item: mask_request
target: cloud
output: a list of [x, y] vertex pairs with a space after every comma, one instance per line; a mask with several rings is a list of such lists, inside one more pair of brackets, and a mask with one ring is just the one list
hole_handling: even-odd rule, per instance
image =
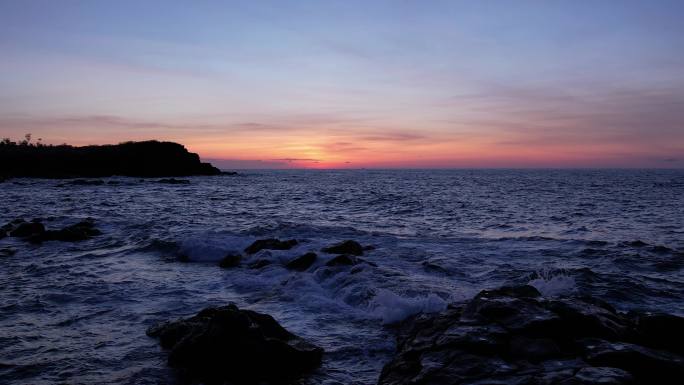
[[279, 159], [272, 159], [273, 161], [280, 162], [285, 162], [289, 163], [296, 162], [310, 162], [317, 163], [321, 161], [319, 159], [303, 158], [281, 158]]
[[362, 136], [358, 138], [366, 141], [412, 141], [426, 139], [425, 135], [409, 133], [405, 133], [397, 132], [395, 133], [389, 132], [383, 134]]
[[285, 162], [244, 159], [215, 159], [209, 158], [202, 160], [212, 164], [220, 169], [224, 170], [247, 169], [279, 169], [290, 168], [289, 164]]

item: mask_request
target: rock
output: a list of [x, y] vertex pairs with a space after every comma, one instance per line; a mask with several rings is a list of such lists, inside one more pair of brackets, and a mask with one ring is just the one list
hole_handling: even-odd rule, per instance
[[10, 231], [9, 235], [13, 237], [19, 237], [23, 238], [42, 234], [45, 232], [45, 228], [43, 224], [38, 222], [23, 222], [18, 224], [14, 229]]
[[272, 264], [272, 261], [265, 259], [259, 259], [249, 264], [249, 268], [254, 269], [260, 269], [264, 267]]
[[168, 184], [190, 184], [190, 180], [171, 178], [167, 178], [169, 179], [161, 179], [157, 180], [157, 183]]
[[285, 265], [286, 268], [292, 270], [303, 271], [307, 269], [315, 262], [317, 258], [317, 253], [309, 252], [296, 258], [292, 260]]
[[560, 385], [612, 385], [633, 384], [633, 377], [627, 372], [620, 369], [608, 367], [583, 367], [573, 377], [560, 383]]
[[332, 267], [333, 266], [349, 266], [354, 265], [358, 262], [356, 258], [354, 256], [344, 255], [339, 255], [329, 260], [326, 264], [326, 266]]
[[666, 351], [656, 350], [625, 342], [610, 342], [602, 340], [590, 339], [581, 341], [584, 348], [585, 359], [589, 363], [596, 366], [604, 366], [620, 368], [631, 373], [637, 378], [648, 379], [654, 383], [663, 384], [674, 384], [680, 382], [676, 379], [681, 379], [684, 374], [684, 359], [680, 356]]
[[397, 354], [383, 369], [379, 381], [380, 385], [506, 384], [561, 384], [565, 385], [614, 384], [676, 384], [684, 375], [684, 359], [679, 353], [681, 345], [666, 342], [668, 334], [674, 342], [681, 333], [682, 319], [676, 316], [644, 314], [630, 316], [617, 312], [612, 306], [595, 298], [585, 297], [545, 299], [530, 285], [483, 291], [462, 306], [452, 306], [438, 315], [419, 315], [403, 322], [399, 328]]
[[655, 348], [673, 351], [684, 356], [684, 317], [661, 313], [647, 313], [638, 315], [633, 319], [636, 324], [637, 339], [640, 344]]
[[162, 347], [169, 350], [168, 364], [173, 367], [185, 369], [191, 377], [207, 383], [222, 383], [226, 382], [243, 384], [276, 383], [286, 383], [319, 366], [322, 358], [323, 350], [284, 329], [271, 316], [248, 310], [240, 310], [233, 303], [227, 306], [205, 309], [193, 317], [158, 325], [148, 329], [147, 335], [159, 338]]
[[4, 248], [0, 248], [0, 257], [9, 257], [14, 255], [15, 253], [16, 255], [16, 250], [11, 248], [6, 247]]
[[258, 240], [254, 242], [244, 250], [248, 254], [254, 254], [264, 249], [277, 250], [288, 250], [297, 245], [298, 244], [297, 240], [292, 239], [292, 240], [281, 241], [277, 239], [273, 238], [265, 239]]
[[242, 258], [240, 255], [236, 255], [231, 254], [227, 255], [219, 262], [219, 266], [222, 268], [231, 268], [239, 266]]
[[49, 230], [29, 236], [28, 240], [33, 243], [40, 243], [46, 241], [55, 241], [72, 242], [83, 241], [102, 234], [95, 226], [92, 221], [86, 220], [63, 228], [59, 230]]
[[358, 256], [363, 255], [364, 248], [357, 242], [352, 240], [348, 240], [322, 249], [323, 252], [334, 254], [348, 254]]

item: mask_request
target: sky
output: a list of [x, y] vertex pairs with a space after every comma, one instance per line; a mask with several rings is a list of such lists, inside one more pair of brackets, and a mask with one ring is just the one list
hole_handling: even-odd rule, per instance
[[0, 137], [20, 139], [28, 132], [45, 143], [81, 145], [152, 139], [176, 141], [225, 168], [364, 168], [635, 167], [684, 168], [684, 1], [648, 0], [563, 1], [559, 0], [441, 1], [151, 1], [0, 0]]

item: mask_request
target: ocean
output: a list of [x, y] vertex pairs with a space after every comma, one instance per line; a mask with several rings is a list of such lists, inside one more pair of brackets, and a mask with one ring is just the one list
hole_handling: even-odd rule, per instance
[[[187, 184], [162, 184], [155, 179], [105, 178], [102, 185], [75, 185], [66, 180], [15, 179], [0, 183], [0, 225], [18, 218], [39, 219], [49, 228], [58, 228], [91, 217], [103, 234], [83, 242], [46, 242], [37, 246], [12, 237], [0, 239], [0, 250], [13, 250], [0, 255], [0, 382], [4, 384], [180, 384], [184, 382], [166, 364], [166, 353], [144, 331], [157, 322], [189, 316], [206, 307], [234, 302], [240, 307], [268, 313], [289, 330], [326, 349], [322, 367], [304, 380], [304, 384], [373, 384], [396, 348], [391, 324], [416, 313], [441, 311], [450, 303], [466, 300], [481, 290], [508, 284], [531, 284], [547, 296], [589, 294], [609, 302], [620, 310], [652, 310], [684, 315], [684, 170], [251, 170], [235, 176], [189, 177]], [[265, 250], [245, 258], [240, 267], [220, 269], [217, 262], [228, 253], [238, 253], [258, 238], [298, 239], [299, 244], [291, 250]], [[325, 267], [331, 256], [319, 250], [347, 238], [371, 247], [362, 258], [367, 262], [353, 267]], [[309, 250], [318, 253], [318, 261], [305, 272], [287, 270], [283, 264]], [[249, 268], [250, 262], [262, 259], [273, 263], [261, 268]]]

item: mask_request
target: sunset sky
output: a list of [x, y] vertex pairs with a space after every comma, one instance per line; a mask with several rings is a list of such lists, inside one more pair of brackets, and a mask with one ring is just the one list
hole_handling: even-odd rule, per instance
[[18, 139], [28, 132], [47, 143], [96, 144], [148, 139], [174, 140], [225, 168], [338, 167], [684, 167], [684, 1], [504, 1], [96, 1], [0, 0], [0, 136]]

